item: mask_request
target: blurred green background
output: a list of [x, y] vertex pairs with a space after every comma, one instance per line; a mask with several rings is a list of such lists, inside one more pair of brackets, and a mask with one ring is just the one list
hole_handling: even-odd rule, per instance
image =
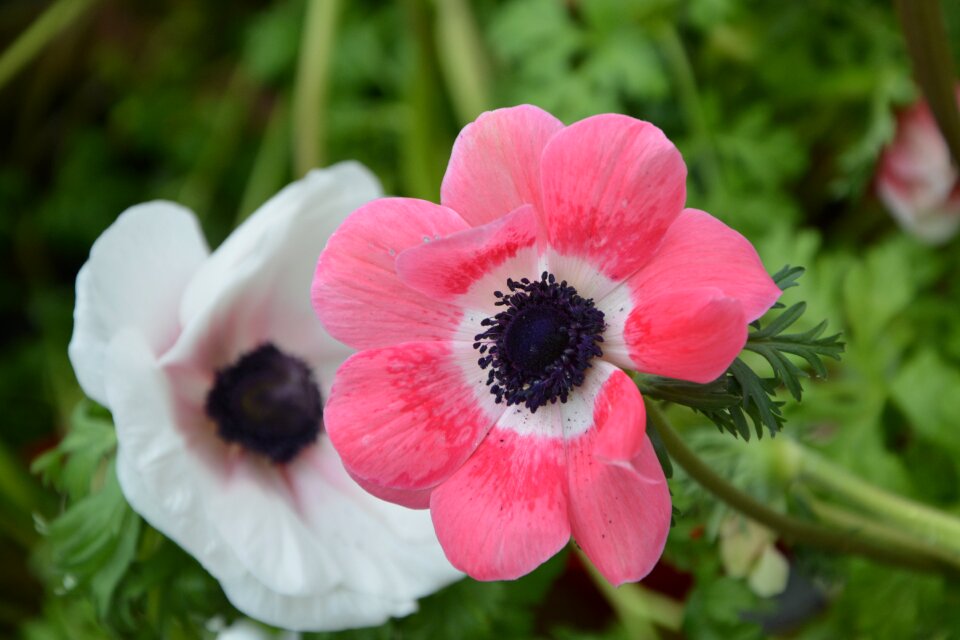
[[[809, 325], [825, 318], [845, 334], [848, 354], [827, 382], [811, 385], [802, 406], [787, 405], [789, 434], [868, 481], [956, 513], [960, 500], [960, 242], [932, 249], [903, 234], [874, 196], [873, 177], [879, 153], [892, 136], [896, 109], [917, 98], [893, 5], [879, 0], [764, 2], [757, 0], [463, 0], [226, 2], [78, 0], [7, 0], [0, 5], [0, 321], [0, 441], [0, 635], [33, 618], [28, 637], [50, 637], [94, 615], [61, 607], [62, 576], [34, 521], [53, 518], [66, 503], [27, 471], [32, 459], [59, 441], [81, 396], [65, 353], [72, 325], [73, 280], [98, 235], [128, 206], [158, 197], [179, 201], [197, 212], [213, 248], [262, 201], [310, 168], [345, 159], [362, 160], [380, 177], [388, 193], [435, 199], [456, 132], [484, 110], [521, 103], [540, 105], [568, 123], [600, 112], [621, 112], [654, 122], [679, 146], [689, 167], [688, 202], [725, 220], [755, 242], [771, 272], [789, 262], [809, 269], [787, 300], [807, 300]], [[653, 582], [684, 603], [682, 634], [700, 638], [758, 637], [785, 628], [798, 637], [955, 637], [960, 629], [960, 597], [955, 579], [917, 574], [805, 549], [788, 550], [792, 567], [816, 595], [816, 606], [794, 623], [762, 629], [740, 612], [795, 606], [765, 602], [719, 567], [715, 542], [723, 509], [680, 475], [673, 486], [680, 511], [665, 562], [684, 574]], [[609, 610], [565, 617], [564, 601], [600, 599], [580, 573], [555, 568], [518, 588], [472, 584], [455, 597], [479, 602], [471, 615], [425, 631], [414, 624], [373, 637], [415, 637], [444, 628], [520, 637], [533, 633], [563, 637], [628, 637]], [[803, 512], [805, 491], [770, 464], [762, 444], [714, 438], [715, 430], [688, 416], [692, 443], [737, 482], [777, 506]], [[955, 61], [960, 39], [960, 4], [944, 2]], [[456, 616], [444, 607], [429, 609], [435, 617]]]

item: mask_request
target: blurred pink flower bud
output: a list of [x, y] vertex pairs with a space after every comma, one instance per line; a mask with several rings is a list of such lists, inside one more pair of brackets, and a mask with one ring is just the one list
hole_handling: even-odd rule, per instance
[[903, 228], [924, 242], [931, 244], [943, 244], [952, 237], [960, 226], [960, 181], [956, 167], [952, 165], [949, 150], [926, 101], [921, 100], [899, 114], [894, 138], [881, 157], [877, 180], [877, 190], [881, 199]]

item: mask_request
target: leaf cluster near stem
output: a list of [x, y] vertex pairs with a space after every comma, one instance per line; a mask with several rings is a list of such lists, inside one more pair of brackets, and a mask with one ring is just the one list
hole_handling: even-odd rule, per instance
[[[735, 359], [725, 373], [711, 383], [699, 384], [656, 376], [635, 375], [634, 379], [643, 393], [648, 397], [687, 406], [703, 414], [722, 430], [749, 441], [751, 435], [751, 423], [758, 438], [762, 436], [765, 427], [772, 436], [782, 429], [785, 421], [781, 411], [783, 402], [776, 399], [777, 391], [782, 385], [799, 402], [802, 397], [802, 379], [811, 375], [788, 356], [800, 358], [808, 365], [816, 377], [823, 378], [828, 374], [823, 358], [839, 360], [844, 347], [839, 334], [824, 336], [827, 325], [826, 319], [811, 329], [796, 333], [787, 333], [788, 329], [796, 323], [806, 310], [806, 302], [799, 302], [788, 307], [778, 302], [772, 309], [781, 312], [764, 324], [759, 320], [753, 322], [744, 349], [762, 356], [770, 365], [773, 377], [761, 377], [741, 358]], [[796, 286], [804, 268], [786, 266], [771, 277], [781, 290]]]
[[[49, 575], [64, 610], [70, 612], [66, 619], [55, 617], [38, 624], [30, 638], [88, 637], [92, 638], [129, 637], [147, 627], [158, 637], [191, 638], [214, 615], [234, 614], [217, 582], [188, 554], [144, 522], [125, 500], [116, 473], [116, 432], [109, 412], [91, 401], [83, 399], [72, 413], [69, 430], [57, 446], [35, 459], [31, 470], [65, 496], [58, 513], [34, 516], [37, 527], [44, 537], [39, 570]], [[79, 615], [88, 615], [99, 633], [77, 632]]]

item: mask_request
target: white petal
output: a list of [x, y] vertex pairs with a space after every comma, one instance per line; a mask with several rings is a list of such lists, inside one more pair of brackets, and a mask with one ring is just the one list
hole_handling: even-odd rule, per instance
[[336, 549], [345, 586], [351, 590], [389, 598], [413, 599], [431, 593], [463, 576], [447, 560], [437, 540], [429, 511], [408, 509], [382, 501], [363, 491], [346, 473], [339, 458], [327, 439], [323, 438], [318, 446], [302, 454], [289, 468], [289, 475], [306, 520], [322, 545]]
[[202, 417], [183, 415], [192, 409], [177, 404], [168, 370], [160, 367], [142, 337], [133, 332], [122, 332], [110, 345], [107, 372], [107, 388], [118, 430], [118, 476], [128, 501], [146, 520], [193, 555], [221, 584], [230, 599], [241, 611], [259, 620], [289, 628], [328, 630], [379, 624], [392, 616], [406, 615], [416, 609], [416, 599], [461, 577], [448, 563], [434, 537], [428, 513], [407, 510], [375, 500], [352, 483], [325, 440], [307, 450], [284, 472], [295, 492], [286, 485], [279, 469], [247, 454], [227, 466], [196, 449], [185, 423], [202, 422]]
[[255, 269], [262, 263], [277, 260], [288, 263], [290, 270], [307, 271], [301, 277], [305, 288], [300, 289], [309, 309], [309, 286], [318, 257], [331, 233], [355, 208], [382, 195], [378, 180], [362, 165], [355, 162], [344, 162], [322, 170], [314, 170], [301, 180], [289, 185], [263, 205], [232, 233], [214, 253], [191, 283], [184, 296], [179, 313], [184, 325], [219, 294], [225, 283], [236, 277], [235, 270], [242, 266], [246, 270]]
[[195, 352], [201, 343], [213, 340], [222, 345], [216, 350], [205, 349], [216, 360], [206, 363], [215, 369], [231, 362], [241, 354], [269, 341], [285, 352], [300, 358], [313, 366], [324, 397], [328, 397], [335, 370], [352, 351], [328, 335], [317, 320], [310, 301], [310, 285], [319, 255], [332, 231], [358, 206], [380, 195], [379, 185], [370, 172], [358, 163], [348, 162], [323, 170], [312, 171], [302, 180], [287, 187], [244, 222], [214, 253], [191, 282], [184, 296], [181, 312], [185, 332], [184, 344], [177, 346], [178, 357]]
[[389, 599], [338, 589], [325, 593], [294, 597], [281, 595], [268, 589], [257, 580], [247, 579], [222, 584], [227, 598], [240, 610], [252, 615], [257, 612], [256, 618], [270, 624], [297, 631], [333, 631], [345, 629], [381, 625], [391, 617], [403, 617], [417, 610], [416, 602], [412, 600]]
[[291, 631], [277, 632], [272, 632], [268, 630], [248, 619], [240, 619], [228, 628], [224, 628], [219, 631], [216, 636], [216, 640], [299, 640], [300, 634]]
[[931, 245], [942, 245], [949, 241], [960, 227], [960, 202], [957, 198], [947, 199], [932, 203], [928, 202], [929, 198], [918, 196], [917, 189], [905, 190], [890, 182], [879, 181], [877, 187], [878, 193], [887, 208], [902, 227], [922, 241]]
[[69, 355], [81, 386], [89, 396], [102, 404], [106, 402], [103, 375], [106, 348], [111, 339], [125, 327], [141, 332], [154, 353], [158, 354], [171, 345], [178, 332], [178, 309], [181, 296], [188, 282], [209, 252], [196, 219], [190, 211], [173, 203], [158, 201], [138, 205], [126, 210], [94, 243], [89, 259], [79, 272], [77, 282], [74, 331], [69, 347]]
[[[183, 547], [225, 586], [235, 579], [252, 580], [279, 594], [307, 595], [333, 589], [342, 579], [338, 566], [331, 558], [331, 550], [322, 547], [297, 516], [275, 468], [253, 456], [241, 456], [240, 460], [225, 461], [223, 452], [199, 450], [185, 435], [184, 423], [195, 421], [184, 415], [191, 407], [178, 407], [169, 381], [138, 334], [126, 331], [115, 339], [109, 349], [107, 379], [108, 398], [113, 406], [118, 438], [118, 477], [128, 501], [149, 523]], [[245, 611], [252, 616], [260, 618], [259, 611]]]
[[[114, 410], [119, 445], [117, 463], [118, 477], [127, 500], [148, 522], [190, 553], [220, 582], [231, 601], [248, 616], [286, 628], [326, 630], [379, 624], [391, 616], [408, 614], [416, 608], [414, 596], [381, 598], [339, 587], [340, 573], [326, 574], [327, 583], [297, 595], [282, 593], [260, 579], [265, 565], [257, 558], [270, 548], [303, 543], [303, 525], [294, 522], [299, 538], [257, 529], [257, 522], [280, 518], [290, 523], [291, 509], [270, 510], [264, 492], [242, 495], [251, 486], [234, 485], [242, 491], [225, 492], [231, 508], [218, 508], [225, 494], [215, 471], [189, 449], [172, 418], [176, 412], [166, 379], [141, 335], [126, 330], [116, 337], [109, 347], [107, 371], [107, 393]], [[222, 535], [223, 529], [231, 527], [248, 531], [237, 536], [250, 544], [239, 555]], [[272, 583], [282, 582], [285, 576], [296, 582], [298, 573], [287, 566], [274, 573]], [[315, 539], [311, 553], [338, 552], [334, 543], [325, 548]], [[258, 541], [248, 532], [267, 533]], [[237, 505], [237, 498], [247, 497], [249, 504]], [[348, 533], [351, 522], [341, 523]], [[261, 571], [250, 571], [251, 564]], [[321, 574], [314, 583], [325, 579]]]
[[[316, 536], [300, 516], [300, 496], [292, 495], [283, 478], [284, 467], [279, 467], [251, 453], [237, 464], [230, 474], [209, 494], [205, 496], [206, 507], [219, 535], [241, 561], [245, 569], [259, 582], [278, 595], [303, 596], [328, 592], [346, 580], [336, 556], [343, 551]], [[341, 527], [350, 528], [356, 523], [340, 521]]]
[[118, 438], [117, 473], [124, 495], [133, 508], [153, 526], [180, 545], [218, 579], [227, 580], [243, 574], [243, 570], [208, 518], [204, 501], [213, 494], [215, 483], [213, 472], [188, 448], [185, 438], [174, 422], [176, 411], [170, 387], [143, 336], [133, 331], [123, 331], [110, 343], [107, 355], [106, 394], [112, 410]]

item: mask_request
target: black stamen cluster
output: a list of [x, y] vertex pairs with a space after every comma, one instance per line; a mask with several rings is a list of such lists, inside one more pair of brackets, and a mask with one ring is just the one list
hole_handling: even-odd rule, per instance
[[276, 463], [288, 463], [304, 448], [316, 440], [322, 427], [322, 402], [320, 392], [309, 368], [303, 361], [284, 353], [271, 343], [267, 343], [240, 357], [234, 364], [217, 371], [214, 384], [207, 397], [205, 406], [208, 416], [217, 423], [217, 434], [227, 442], [240, 444], [249, 450], [262, 454]]
[[592, 359], [602, 355], [600, 345], [605, 327], [604, 314], [596, 308], [592, 299], [584, 299], [566, 281], [558, 282], [552, 274], [543, 272], [539, 281], [507, 279], [508, 293], [496, 291], [497, 303], [505, 309], [480, 323], [488, 329], [476, 336], [474, 346], [483, 356], [477, 361], [482, 369], [489, 369], [486, 382], [498, 403], [525, 405], [532, 413], [547, 403], [566, 402], [571, 389], [582, 384]]

